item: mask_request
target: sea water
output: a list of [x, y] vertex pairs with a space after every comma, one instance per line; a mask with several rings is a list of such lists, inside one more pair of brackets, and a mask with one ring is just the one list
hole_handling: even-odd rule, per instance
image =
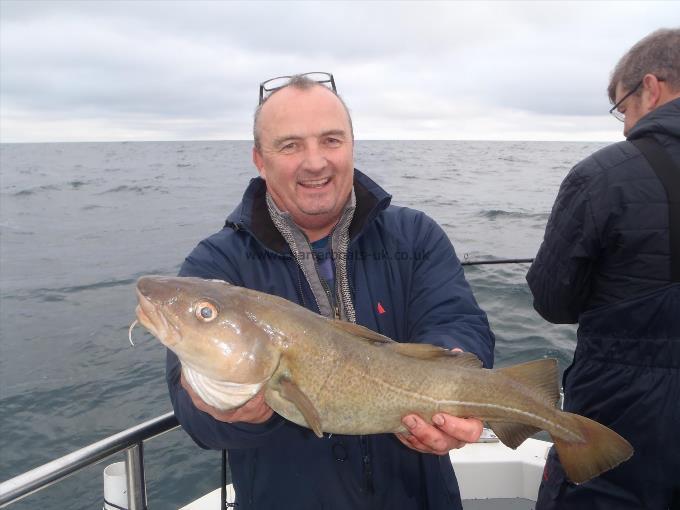
[[[135, 330], [136, 348], [127, 343], [127, 329], [134, 319], [136, 278], [146, 274], [176, 274], [184, 257], [201, 239], [219, 230], [256, 171], [251, 161], [251, 142], [241, 141], [186, 142], [1, 144], [0, 154], [0, 482], [95, 441], [171, 410], [164, 378], [165, 349], [140, 328]], [[560, 183], [574, 163], [601, 147], [602, 143], [445, 141], [358, 141], [355, 150], [355, 165], [393, 195], [393, 203], [423, 210], [445, 229], [461, 260], [534, 257]], [[496, 367], [548, 356], [558, 358], [561, 373], [570, 361], [575, 345], [575, 327], [550, 325], [535, 313], [525, 279], [528, 264], [469, 266], [464, 271], [496, 335]], [[144, 447], [148, 495], [150, 509], [176, 508], [219, 486], [220, 452], [200, 450], [182, 430], [152, 440]], [[103, 507], [102, 470], [106, 464], [123, 459], [121, 454], [12, 505], [11, 509], [90, 509]]]

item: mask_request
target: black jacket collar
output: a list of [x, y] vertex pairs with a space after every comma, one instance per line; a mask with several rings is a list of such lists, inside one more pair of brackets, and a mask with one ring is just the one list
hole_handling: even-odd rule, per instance
[[[281, 253], [287, 252], [288, 248], [286, 241], [275, 226], [268, 212], [266, 201], [266, 185], [263, 179], [259, 177], [252, 179], [243, 196], [242, 203], [229, 215], [224, 226], [238, 230], [242, 229], [248, 231], [269, 249]], [[350, 240], [355, 239], [363, 230], [365, 226], [373, 220], [378, 213], [388, 207], [392, 197], [388, 193], [366, 175], [355, 168], [354, 173], [354, 188], [356, 200], [356, 208], [350, 228]]]
[[680, 138], [680, 97], [662, 105], [641, 118], [629, 133], [628, 140], [637, 139], [652, 133], [657, 134], [665, 134], [676, 138]]

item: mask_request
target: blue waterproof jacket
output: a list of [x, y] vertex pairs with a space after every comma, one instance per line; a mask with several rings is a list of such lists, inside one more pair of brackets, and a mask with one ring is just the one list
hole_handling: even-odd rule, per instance
[[[196, 409], [179, 383], [180, 365], [175, 355], [168, 350], [167, 377], [173, 407], [178, 420], [200, 447], [227, 450], [239, 510], [293, 509], [300, 510], [339, 509], [461, 509], [457, 483], [448, 456], [422, 455], [402, 445], [393, 434], [359, 436], [326, 435], [319, 440], [311, 430], [298, 426], [276, 415], [264, 424], [223, 423]], [[477, 305], [452, 246], [442, 229], [422, 212], [390, 205], [390, 196], [370, 179], [355, 169], [354, 186], [357, 207], [350, 228], [348, 271], [357, 323], [398, 341], [431, 343], [449, 348], [457, 347], [477, 355], [487, 368], [492, 366], [494, 341], [486, 316]], [[279, 231], [275, 228], [265, 204], [265, 181], [253, 178], [240, 203], [221, 231], [201, 242], [185, 260], [179, 275], [218, 279], [286, 298], [318, 312], [310, 287]]]
[[625, 141], [603, 148], [574, 167], [563, 182], [546, 228], [544, 241], [527, 276], [536, 309], [545, 319], [557, 323], [578, 323], [578, 340], [573, 362], [564, 375], [565, 409], [590, 417], [612, 428], [628, 440], [636, 450], [633, 458], [592, 481], [577, 487], [567, 483], [554, 455], [549, 458], [537, 509], [667, 508], [674, 492], [680, 490], [680, 305], [680, 281], [672, 281], [671, 274], [671, 253], [669, 201], [666, 189], [647, 160], [630, 140], [651, 136], [660, 143], [680, 172], [680, 98], [662, 106], [640, 119]]

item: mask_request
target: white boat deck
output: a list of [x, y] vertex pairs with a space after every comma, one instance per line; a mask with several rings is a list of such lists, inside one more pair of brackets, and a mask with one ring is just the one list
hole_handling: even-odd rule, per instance
[[[502, 508], [506, 509], [513, 508], [531, 509], [536, 498], [546, 457], [551, 443], [534, 439], [528, 439], [514, 451], [499, 442], [482, 442], [468, 445], [461, 449], [452, 451], [450, 455], [458, 480], [465, 509]], [[179, 510], [211, 510], [220, 506], [220, 488], [213, 491], [184, 507]], [[227, 488], [227, 501], [234, 502], [233, 488], [230, 484]]]

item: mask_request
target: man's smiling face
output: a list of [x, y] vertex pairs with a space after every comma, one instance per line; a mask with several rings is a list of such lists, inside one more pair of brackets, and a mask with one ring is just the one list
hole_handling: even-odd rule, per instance
[[319, 85], [306, 89], [287, 87], [277, 92], [266, 101], [261, 110], [258, 124], [260, 147], [253, 149], [253, 160], [266, 184], [269, 192], [279, 208], [290, 213], [295, 223], [305, 231], [311, 240], [327, 235], [338, 220], [351, 192], [353, 181], [353, 139], [348, 115], [339, 98], [324, 86]]

